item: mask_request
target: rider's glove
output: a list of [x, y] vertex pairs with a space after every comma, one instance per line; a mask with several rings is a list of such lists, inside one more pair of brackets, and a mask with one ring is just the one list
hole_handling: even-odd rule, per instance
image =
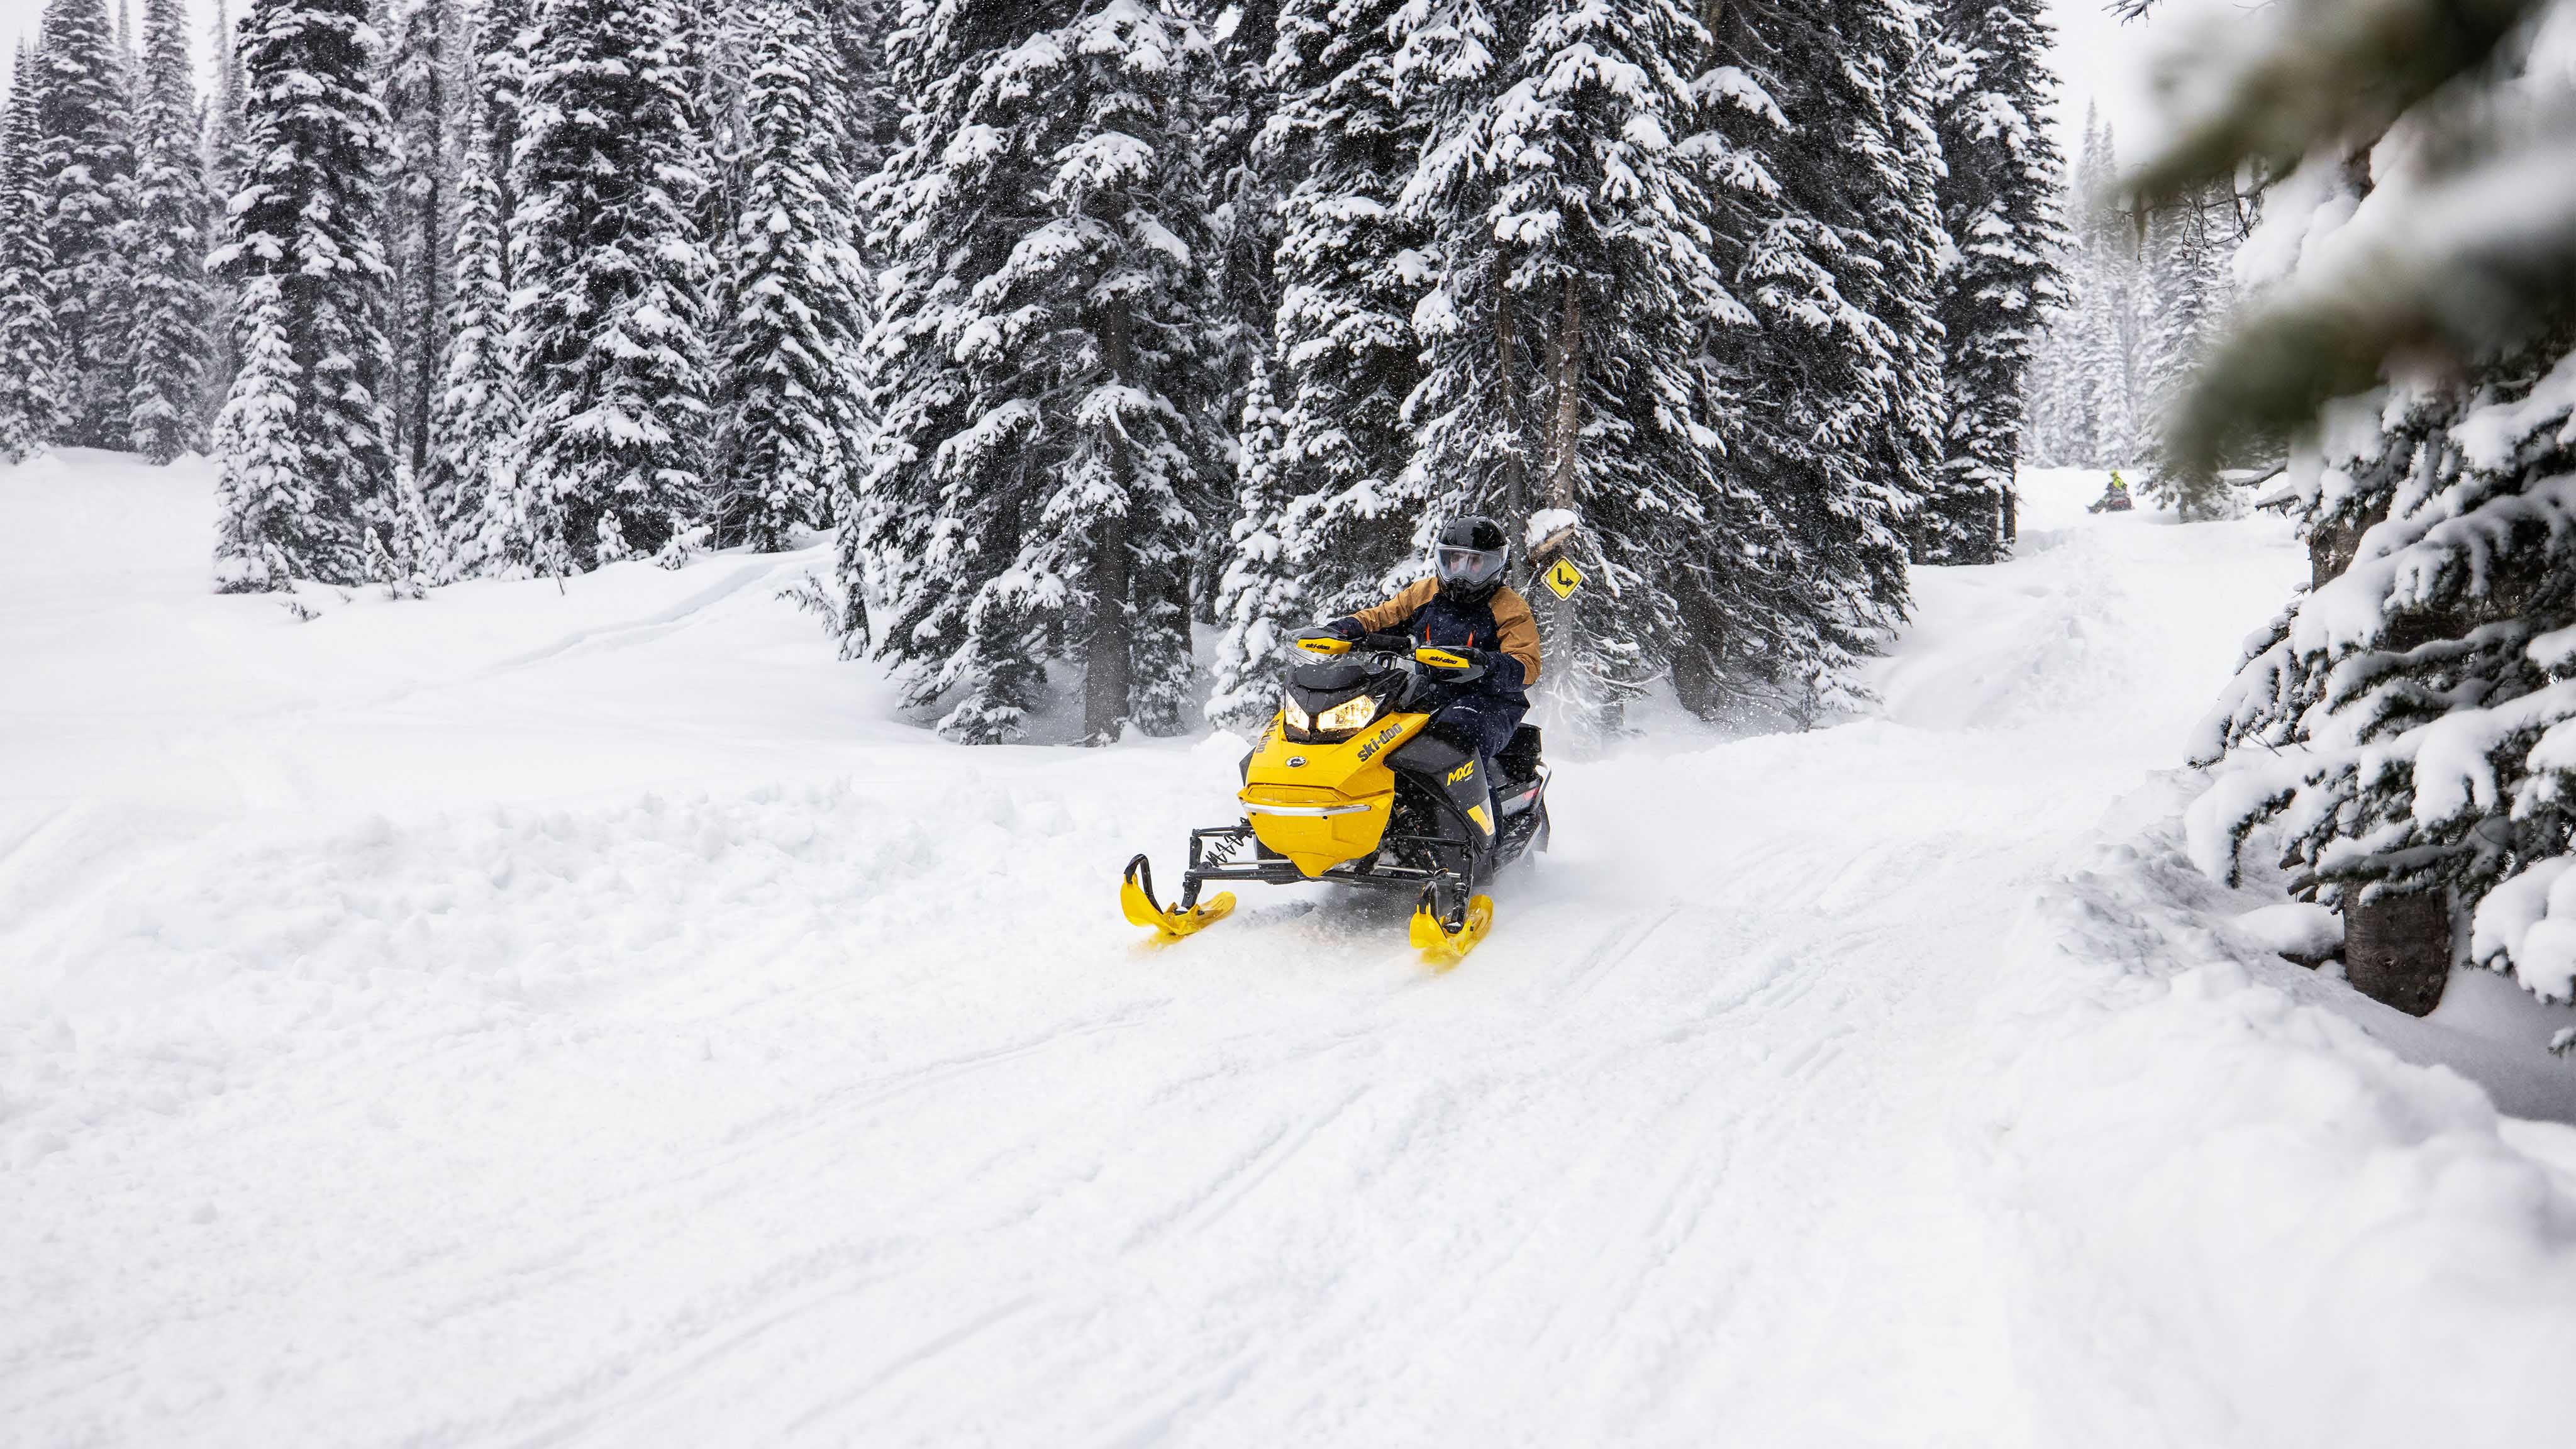
[[1343, 616], [1317, 625], [1318, 630], [1329, 633], [1338, 638], [1355, 642], [1365, 636], [1366, 631], [1355, 617]]

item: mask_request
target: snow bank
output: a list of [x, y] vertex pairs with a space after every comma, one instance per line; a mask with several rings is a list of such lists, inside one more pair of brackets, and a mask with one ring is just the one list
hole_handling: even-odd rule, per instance
[[[2246, 894], [2216, 887], [2183, 857], [2178, 815], [2194, 782], [2172, 776], [2133, 801], [2085, 862], [2052, 887], [2004, 946], [2009, 971], [1984, 1020], [1996, 1053], [1993, 1076], [1965, 1096], [1958, 1120], [1961, 1152], [2016, 1258], [2018, 1343], [2057, 1443], [2094, 1445], [2537, 1446], [2565, 1435], [2565, 1365], [2576, 1360], [2576, 1129], [2501, 1117], [2487, 1092], [2449, 1067], [2409, 1063], [2390, 1044], [2411, 1029], [2344, 989], [2272, 957], [2275, 920], [2247, 930]], [[2561, 1109], [2576, 1109], [2576, 1071], [2565, 1075]], [[2527, 1072], [2554, 1065], [2527, 1048]]]

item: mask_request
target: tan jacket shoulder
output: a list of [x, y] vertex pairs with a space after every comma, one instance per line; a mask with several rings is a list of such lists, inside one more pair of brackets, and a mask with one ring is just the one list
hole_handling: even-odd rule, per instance
[[1531, 609], [1523, 596], [1506, 584], [1498, 587], [1489, 604], [1496, 623], [1500, 650], [1513, 656], [1524, 666], [1524, 687], [1536, 684], [1540, 676], [1540, 638]]
[[1403, 627], [1418, 610], [1431, 601], [1439, 592], [1437, 579], [1425, 579], [1406, 586], [1385, 603], [1359, 610], [1352, 615], [1366, 631], [1373, 633], [1393, 632]]

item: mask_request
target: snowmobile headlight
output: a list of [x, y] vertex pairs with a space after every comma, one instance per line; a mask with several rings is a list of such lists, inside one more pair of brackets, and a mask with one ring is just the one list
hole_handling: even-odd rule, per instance
[[1299, 705], [1293, 696], [1283, 694], [1282, 712], [1287, 728], [1301, 732], [1311, 732], [1314, 727], [1314, 721]]
[[1337, 733], [1357, 730], [1367, 725], [1378, 712], [1378, 700], [1372, 696], [1361, 695], [1324, 711], [1314, 717], [1313, 728], [1319, 731]]

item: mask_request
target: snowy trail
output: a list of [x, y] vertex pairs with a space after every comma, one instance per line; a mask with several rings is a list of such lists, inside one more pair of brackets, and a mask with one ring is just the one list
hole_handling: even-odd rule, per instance
[[[0, 750], [31, 765], [0, 797], [0, 1443], [369, 1445], [1304, 1443], [1932, 1445], [2288, 1443], [2226, 1373], [2175, 1353], [2171, 1394], [2134, 1395], [2125, 1303], [2079, 1257], [2003, 1190], [1978, 1125], [1994, 1113], [1999, 1013], [2051, 1010], [2011, 942], [2114, 810], [2156, 771], [2301, 562], [2279, 526], [2082, 518], [2090, 477], [2044, 477], [2020, 561], [1924, 575], [1920, 623], [1882, 673], [1886, 717], [1797, 737], [1663, 743], [1560, 769], [1555, 852], [1501, 890], [1497, 935], [1455, 973], [1427, 976], [1403, 946], [1402, 904], [1267, 891], [1208, 936], [1156, 951], [1116, 918], [1117, 865], [1223, 813], [1234, 748], [1222, 740], [1092, 751], [949, 749], [887, 722], [883, 692], [770, 594], [820, 556], [609, 572], [541, 611], [505, 586], [468, 586], [423, 606], [361, 602], [297, 627], [265, 603], [195, 595], [203, 510], [172, 482], [92, 461], [82, 479], [163, 505], [119, 569], [1, 572], [0, 655], [54, 686], [0, 713]], [[2566, 1316], [2528, 1321], [2535, 1354], [2573, 1341]]]

